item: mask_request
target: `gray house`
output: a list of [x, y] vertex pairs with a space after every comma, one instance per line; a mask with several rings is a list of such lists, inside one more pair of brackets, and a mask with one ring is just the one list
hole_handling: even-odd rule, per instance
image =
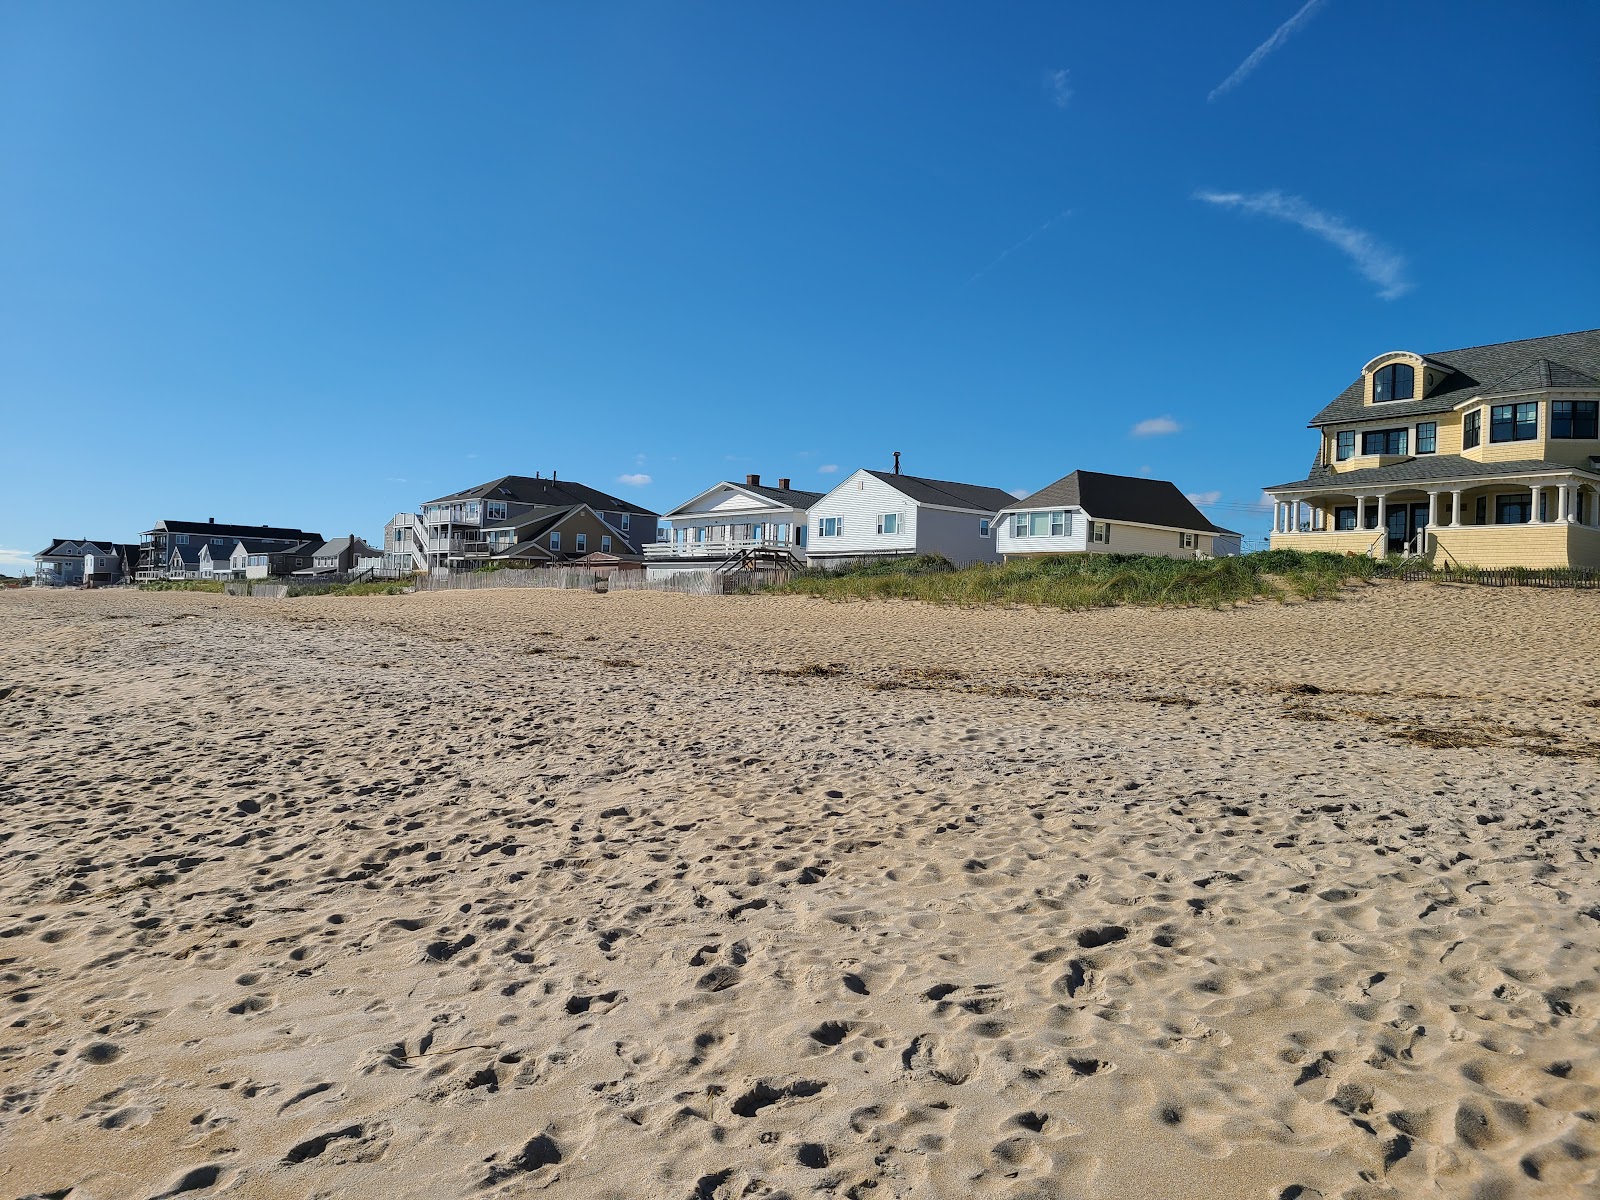
[[603, 539], [610, 542], [605, 554], [620, 562], [642, 562], [644, 546], [656, 541], [658, 514], [648, 508], [579, 483], [535, 476], [505, 476], [425, 503], [420, 514], [398, 513], [385, 529], [386, 564], [395, 569], [471, 569], [496, 556], [500, 547], [527, 543], [526, 530], [561, 512], [568, 521], [583, 509], [598, 519], [594, 527], [583, 531], [588, 554], [599, 550]]
[[219, 524], [212, 518], [205, 522], [163, 520], [144, 533], [135, 574], [141, 579], [182, 578], [198, 577], [201, 546], [208, 547], [208, 557], [215, 561], [230, 560], [237, 542], [242, 539], [255, 539], [284, 551], [307, 542], [322, 543], [321, 534], [291, 528]]
[[82, 538], [78, 539], [55, 539], [48, 548], [34, 555], [35, 567], [34, 586], [80, 586], [86, 582], [96, 585], [110, 585], [130, 579], [139, 554], [140, 546], [112, 542], [107, 540]]
[[297, 575], [347, 574], [367, 567], [381, 566], [383, 562], [383, 551], [376, 549], [352, 533], [314, 547], [310, 550], [311, 566], [295, 571]]

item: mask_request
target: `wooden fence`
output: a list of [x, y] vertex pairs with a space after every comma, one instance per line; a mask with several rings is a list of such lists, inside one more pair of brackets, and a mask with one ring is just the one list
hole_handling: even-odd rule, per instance
[[683, 572], [662, 579], [648, 580], [643, 570], [599, 572], [572, 567], [547, 567], [541, 568], [456, 572], [418, 576], [417, 591], [474, 590], [492, 588], [548, 588], [568, 590], [617, 591], [651, 591], [698, 595], [719, 595], [759, 588], [786, 579], [785, 572], [741, 572], [718, 574], [711, 572]]
[[1467, 584], [1496, 587], [1524, 587], [1554, 589], [1600, 590], [1600, 571], [1582, 568], [1559, 568], [1537, 569], [1522, 568], [1486, 569], [1455, 567], [1432, 569], [1422, 565], [1404, 568], [1398, 575], [1401, 580]]

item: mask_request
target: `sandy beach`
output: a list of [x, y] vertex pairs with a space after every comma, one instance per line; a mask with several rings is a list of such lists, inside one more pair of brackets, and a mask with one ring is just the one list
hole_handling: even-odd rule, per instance
[[1600, 594], [1388, 584], [1328, 602], [1207, 611], [970, 611], [787, 598], [509, 591], [267, 601], [183, 593], [0, 591], [0, 1196], [101, 1200], [194, 1197], [935, 1198], [1580, 1198], [1600, 1187]]

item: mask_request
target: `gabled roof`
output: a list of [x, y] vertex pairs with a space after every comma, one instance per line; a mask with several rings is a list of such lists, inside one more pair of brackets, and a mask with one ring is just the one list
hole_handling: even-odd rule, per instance
[[280, 538], [299, 540], [320, 539], [319, 534], [293, 528], [222, 524], [207, 522], [164, 520], [159, 522], [151, 532], [198, 534], [206, 536]]
[[[1364, 405], [1364, 377], [1360, 376], [1312, 419], [1311, 426], [1374, 418], [1403, 420], [1415, 416], [1451, 411], [1457, 404], [1492, 390], [1509, 390], [1507, 383], [1528, 373], [1528, 378], [1550, 378], [1552, 383], [1531, 386], [1588, 388], [1600, 385], [1600, 330], [1591, 330], [1427, 354], [1425, 359], [1450, 369], [1430, 396], [1417, 400], [1388, 402], [1370, 407]], [[1551, 364], [1546, 369], [1539, 366], [1541, 360]], [[1556, 378], [1572, 382], [1553, 382]]]
[[1211, 523], [1171, 481], [1079, 470], [1073, 472], [1020, 501], [1013, 501], [1008, 507], [1009, 511], [1077, 507], [1096, 520], [1126, 522], [1202, 532], [1229, 532]]
[[60, 554], [77, 555], [90, 552], [99, 553], [116, 553], [116, 543], [94, 539], [73, 539], [57, 538], [52, 540], [50, 546], [44, 550], [35, 554], [35, 558], [47, 557]]
[[314, 556], [329, 556], [342, 555], [351, 550], [357, 557], [370, 557], [381, 553], [372, 547], [362, 539], [353, 535], [346, 535], [329, 541], [315, 548], [313, 552]]
[[1002, 489], [978, 485], [939, 480], [868, 469], [867, 473], [894, 488], [918, 503], [968, 510], [979, 513], [994, 513], [1017, 500], [1012, 494]]
[[785, 508], [805, 510], [822, 498], [826, 493], [790, 488], [781, 488], [723, 480], [697, 494], [662, 516], [662, 519], [672, 519], [674, 515], [685, 513], [693, 504], [723, 488], [729, 489], [766, 500]]
[[427, 503], [445, 503], [466, 500], [504, 500], [535, 505], [570, 506], [587, 503], [591, 508], [639, 514], [654, 517], [656, 513], [635, 503], [576, 482], [510, 475], [452, 494], [440, 497]]

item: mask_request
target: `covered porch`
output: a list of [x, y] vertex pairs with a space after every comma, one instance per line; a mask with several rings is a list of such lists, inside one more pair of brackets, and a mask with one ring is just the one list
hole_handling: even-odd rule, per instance
[[1600, 549], [1600, 480], [1576, 473], [1569, 474], [1384, 485], [1364, 484], [1341, 491], [1338, 479], [1322, 480], [1317, 487], [1269, 490], [1275, 508], [1271, 547], [1384, 556], [1395, 554], [1435, 557], [1442, 563], [1467, 566], [1550, 566], [1597, 565], [1590, 560]]

